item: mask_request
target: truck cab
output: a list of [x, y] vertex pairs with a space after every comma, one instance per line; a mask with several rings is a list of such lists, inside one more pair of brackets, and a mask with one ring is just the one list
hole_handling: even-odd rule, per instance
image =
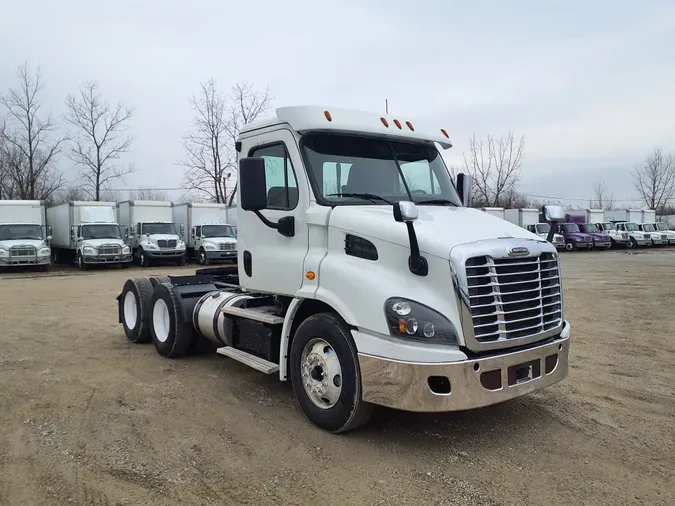
[[79, 269], [84, 270], [90, 265], [111, 264], [118, 264], [127, 267], [131, 261], [131, 255], [130, 248], [125, 244], [120, 226], [116, 223], [98, 223], [92, 222], [72, 226], [70, 230], [71, 241], [75, 251], [75, 259]]
[[638, 226], [638, 230], [642, 232], [651, 239], [651, 246], [662, 245], [668, 245], [669, 241], [667, 233], [659, 231], [655, 223], [639, 223]]
[[134, 229], [129, 236], [129, 240], [137, 262], [140, 266], [147, 267], [154, 261], [173, 261], [180, 265], [185, 264], [186, 248], [184, 241], [179, 236], [174, 223], [167, 221], [146, 221], [135, 223]]
[[675, 232], [670, 229], [667, 223], [663, 222], [656, 222], [656, 228], [661, 234], [665, 234], [668, 240], [668, 244], [671, 245], [675, 244]]
[[582, 233], [577, 223], [558, 223], [556, 232], [564, 237], [565, 243], [565, 249], [568, 251], [573, 251], [578, 249], [591, 250], [593, 247], [593, 239], [591, 235]]
[[223, 261], [227, 260], [236, 261], [237, 257], [237, 243], [236, 234], [232, 226], [228, 224], [214, 223], [206, 223], [191, 227], [191, 239], [198, 262], [202, 265], [207, 265], [214, 261]]
[[611, 241], [610, 236], [599, 228], [596, 224], [592, 223], [578, 223], [580, 231], [583, 233], [590, 235], [593, 239], [594, 249], [610, 249], [612, 245]]
[[[551, 227], [548, 223], [539, 223], [535, 224], [531, 224], [526, 226], [527, 230], [537, 235], [543, 239], [546, 240], [549, 234]], [[560, 234], [554, 233], [552, 241], [557, 250], [565, 250], [565, 242], [564, 237]]]
[[638, 224], [632, 222], [620, 221], [615, 221], [614, 223], [617, 233], [627, 234], [629, 239], [628, 247], [633, 248], [651, 246], [652, 244], [650, 233], [646, 233], [639, 230]]
[[601, 222], [599, 223], [595, 223], [596, 228], [609, 236], [612, 248], [619, 247], [630, 247], [632, 246], [628, 232], [618, 230], [613, 222]]
[[[376, 404], [409, 411], [437, 412], [470, 409], [505, 401], [557, 383], [567, 376], [570, 327], [563, 310], [561, 271], [556, 247], [523, 228], [471, 207], [471, 177], [462, 173], [453, 181], [438, 148], [452, 147], [447, 130], [407, 118], [334, 108], [302, 106], [279, 108], [271, 119], [246, 125], [238, 136], [238, 263], [236, 271], [201, 269], [193, 276], [127, 280], [118, 298], [119, 319], [129, 340], [137, 342], [150, 338], [161, 355], [176, 357], [187, 352], [195, 335], [218, 343], [218, 353], [291, 383], [299, 406], [312, 423], [331, 432], [345, 432], [364, 424]], [[550, 224], [564, 219], [563, 208], [547, 205], [543, 211]]]
[[51, 263], [51, 253], [50, 242], [52, 238], [51, 227], [46, 225], [45, 205], [43, 201], [35, 200], [0, 200], [0, 268], [21, 267], [31, 266], [44, 270], [49, 270]]

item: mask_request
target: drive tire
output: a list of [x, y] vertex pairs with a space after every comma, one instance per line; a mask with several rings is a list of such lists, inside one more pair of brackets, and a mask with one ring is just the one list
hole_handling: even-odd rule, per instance
[[159, 284], [165, 283], [169, 283], [171, 282], [168, 276], [152, 276], [148, 278], [152, 286], [153, 290]]
[[[153, 289], [149, 279], [145, 278], [133, 278], [127, 280], [123, 288], [120, 298], [123, 310], [122, 321], [126, 337], [130, 341], [136, 343], [146, 343], [150, 341], [149, 322], [150, 307]], [[135, 319], [132, 315], [131, 304], [135, 309]], [[127, 310], [129, 313], [127, 319]]]
[[192, 344], [197, 338], [192, 322], [183, 320], [180, 305], [174, 293], [172, 283], [162, 283], [155, 286], [152, 294], [149, 324], [152, 340], [158, 353], [166, 358], [174, 358], [186, 355]]
[[[333, 313], [319, 313], [308, 318], [300, 324], [292, 340], [290, 354], [290, 378], [297, 401], [305, 415], [314, 425], [333, 433], [341, 433], [356, 429], [368, 421], [373, 412], [374, 406], [362, 400], [360, 371], [356, 347], [349, 328], [339, 316]], [[307, 392], [303, 383], [302, 364], [305, 348], [318, 339], [325, 342], [334, 351], [339, 363], [341, 375], [339, 398], [335, 404], [327, 408], [322, 408], [316, 405]]]

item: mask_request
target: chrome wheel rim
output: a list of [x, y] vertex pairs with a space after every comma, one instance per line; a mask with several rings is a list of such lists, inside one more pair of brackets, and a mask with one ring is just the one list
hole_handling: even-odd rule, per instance
[[339, 400], [342, 389], [342, 375], [341, 364], [333, 347], [324, 340], [319, 338], [314, 338], [307, 343], [303, 349], [301, 361], [301, 372], [303, 386], [307, 395], [314, 405], [322, 409], [331, 409]]

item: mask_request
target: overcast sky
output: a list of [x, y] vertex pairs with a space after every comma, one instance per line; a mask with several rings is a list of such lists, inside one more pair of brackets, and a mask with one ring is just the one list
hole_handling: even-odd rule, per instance
[[[23, 61], [40, 66], [46, 85], [42, 103], [56, 115], [62, 114], [64, 98], [84, 80], [96, 79], [107, 98], [135, 105], [133, 153], [129, 156], [141, 170], [127, 178], [126, 186], [181, 187], [180, 141], [193, 117], [188, 100], [201, 82], [213, 76], [225, 93], [233, 83], [248, 79], [261, 89], [268, 85], [276, 98], [274, 105], [324, 104], [383, 112], [386, 97], [393, 113], [436, 122], [450, 132], [455, 145], [447, 159], [458, 159], [470, 135], [501, 134], [511, 130], [526, 137], [522, 190], [531, 194], [586, 200], [594, 180], [605, 177], [619, 199], [634, 197], [629, 170], [656, 146], [675, 151], [675, 2], [671, 0], [509, 0], [354, 0], [326, 1], [120, 0], [0, 0], [0, 91], [15, 85], [15, 67]], [[63, 169], [73, 173], [68, 161], [62, 160]]]

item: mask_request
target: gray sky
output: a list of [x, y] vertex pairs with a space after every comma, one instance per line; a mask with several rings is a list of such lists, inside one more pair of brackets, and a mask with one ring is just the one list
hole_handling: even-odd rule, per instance
[[[180, 142], [192, 116], [188, 99], [201, 82], [213, 76], [225, 93], [235, 81], [250, 80], [260, 89], [268, 85], [276, 98], [274, 105], [324, 104], [383, 112], [385, 96], [393, 113], [437, 122], [450, 132], [455, 145], [446, 159], [457, 162], [471, 135], [501, 134], [510, 130], [525, 135], [524, 177], [520, 189], [531, 194], [586, 200], [593, 181], [604, 177], [619, 199], [635, 196], [629, 172], [654, 146], [675, 150], [675, 3], [671, 0], [558, 1], [548, 0], [416, 0], [343, 0], [336, 2], [302, 0], [227, 2], [220, 0], [105, 0], [0, 0], [0, 90], [15, 84], [15, 66], [24, 61], [40, 66], [47, 85], [42, 102], [56, 115], [62, 114], [65, 96], [85, 80], [96, 79], [107, 99], [126, 101], [137, 108], [132, 127], [136, 140], [130, 157], [141, 170], [127, 178], [127, 186], [181, 187]], [[74, 172], [65, 158], [61, 162], [66, 174]]]

